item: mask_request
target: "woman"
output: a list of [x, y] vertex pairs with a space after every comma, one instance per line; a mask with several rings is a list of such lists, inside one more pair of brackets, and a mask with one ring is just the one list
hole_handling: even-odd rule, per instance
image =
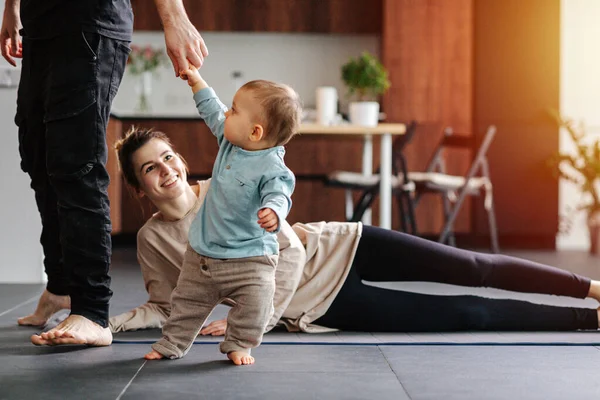
[[[411, 331], [506, 330], [573, 330], [598, 328], [598, 309], [558, 307], [505, 299], [492, 299], [475, 296], [438, 296], [384, 289], [365, 285], [361, 281], [427, 281], [476, 287], [491, 287], [520, 292], [541, 293], [600, 300], [600, 282], [555, 268], [508, 256], [483, 254], [454, 248], [401, 233], [355, 223], [320, 223], [285, 225], [279, 235], [280, 255], [276, 278], [275, 313], [266, 330], [282, 324], [290, 331], [319, 332], [335, 330], [404, 332]], [[201, 205], [211, 180], [202, 181], [192, 186], [188, 184], [185, 162], [173, 149], [165, 134], [149, 130], [132, 130], [116, 146], [123, 174], [127, 182], [138, 196], [147, 196], [159, 210], [138, 232], [138, 258], [150, 298], [146, 304], [110, 319], [110, 327], [113, 332], [161, 327], [170, 313], [169, 297], [176, 284], [185, 250], [189, 225]], [[225, 333], [226, 321], [222, 320], [206, 325], [200, 333], [218, 335]]]

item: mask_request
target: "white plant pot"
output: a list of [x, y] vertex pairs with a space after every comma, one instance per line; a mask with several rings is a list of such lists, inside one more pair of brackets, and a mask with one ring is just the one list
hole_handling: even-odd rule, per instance
[[377, 126], [379, 118], [379, 108], [380, 106], [378, 102], [368, 101], [370, 102], [351, 102], [349, 105], [349, 119], [351, 124], [356, 125], [368, 127], [372, 127]]

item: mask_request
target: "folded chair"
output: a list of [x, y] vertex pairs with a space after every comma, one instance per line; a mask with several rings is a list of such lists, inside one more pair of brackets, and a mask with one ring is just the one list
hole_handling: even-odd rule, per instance
[[446, 128], [442, 137], [431, 159], [425, 172], [408, 172], [408, 179], [416, 185], [416, 194], [415, 205], [424, 193], [438, 193], [442, 196], [444, 213], [444, 227], [437, 242], [445, 243], [455, 246], [455, 241], [453, 229], [453, 225], [466, 196], [479, 196], [483, 191], [485, 195], [484, 206], [488, 216], [492, 252], [498, 253], [499, 249], [493, 199], [492, 186], [486, 154], [496, 132], [496, 126], [489, 126], [465, 176], [450, 175], [446, 173], [444, 162], [443, 153], [450, 148], [456, 148], [475, 149], [475, 138], [471, 136], [454, 136], [451, 128]]
[[[406, 134], [397, 136], [392, 145], [392, 159], [393, 163], [392, 192], [399, 205], [402, 230], [413, 234], [417, 233], [413, 202], [415, 186], [409, 179], [407, 175], [406, 161], [403, 152], [404, 148], [413, 139], [417, 125], [416, 120], [407, 125]], [[378, 194], [380, 185], [379, 167], [375, 174], [370, 176], [365, 176], [360, 173], [345, 171], [335, 171], [327, 176], [325, 181], [326, 185], [346, 189], [346, 221], [351, 222], [360, 221], [365, 213], [371, 206], [375, 198]], [[353, 205], [353, 191], [361, 191], [360, 199]]]

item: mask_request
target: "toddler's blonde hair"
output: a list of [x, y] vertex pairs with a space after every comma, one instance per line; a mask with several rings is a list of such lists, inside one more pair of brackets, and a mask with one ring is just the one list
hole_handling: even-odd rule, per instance
[[284, 145], [297, 133], [301, 118], [302, 106], [299, 96], [292, 88], [287, 85], [265, 80], [253, 80], [243, 85], [239, 90], [249, 90], [259, 102], [263, 111], [263, 115], [261, 115], [261, 121], [264, 125], [266, 139], [274, 143], [275, 146]]

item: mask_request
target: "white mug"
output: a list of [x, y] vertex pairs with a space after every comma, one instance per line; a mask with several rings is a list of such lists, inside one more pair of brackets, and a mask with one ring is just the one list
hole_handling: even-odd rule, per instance
[[316, 88], [316, 123], [323, 125], [330, 125], [334, 124], [336, 120], [338, 97], [336, 87], [325, 86]]

